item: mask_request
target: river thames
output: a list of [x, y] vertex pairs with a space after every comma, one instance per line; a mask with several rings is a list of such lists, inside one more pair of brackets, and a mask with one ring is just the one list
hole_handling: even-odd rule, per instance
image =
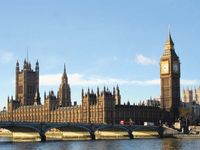
[[38, 142], [30, 142], [14, 143], [7, 141], [4, 139], [0, 139], [0, 150], [52, 150], [102, 150], [133, 150], [131, 149], [138, 150], [199, 150], [200, 148], [200, 139], [172, 139], [168, 138], [170, 139], [143, 139], [123, 140], [106, 140], [86, 141], [48, 141], [44, 143]]

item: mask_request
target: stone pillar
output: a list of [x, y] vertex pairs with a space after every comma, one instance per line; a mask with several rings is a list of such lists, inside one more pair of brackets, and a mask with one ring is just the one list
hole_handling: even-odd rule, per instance
[[96, 140], [95, 133], [96, 132], [92, 131], [90, 133], [91, 140]]
[[159, 126], [158, 131], [159, 137], [162, 138], [163, 138], [163, 136], [164, 128], [161, 126]]
[[45, 142], [46, 140], [46, 136], [44, 132], [40, 132], [39, 135], [40, 133], [41, 142]]
[[134, 137], [132, 133], [132, 130], [129, 130], [128, 133], [128, 135], [130, 139], [134, 139]]

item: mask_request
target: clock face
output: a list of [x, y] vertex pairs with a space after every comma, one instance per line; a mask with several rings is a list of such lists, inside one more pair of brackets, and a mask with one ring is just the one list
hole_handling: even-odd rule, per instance
[[169, 62], [167, 61], [162, 61], [161, 64], [161, 74], [168, 74], [169, 72]]
[[179, 69], [178, 63], [174, 63], [173, 66], [173, 71], [174, 73], [178, 73]]

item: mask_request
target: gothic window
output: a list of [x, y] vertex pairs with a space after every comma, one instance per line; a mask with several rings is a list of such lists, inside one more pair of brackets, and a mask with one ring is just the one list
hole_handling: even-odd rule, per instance
[[23, 87], [22, 86], [18, 86], [18, 93], [21, 94], [23, 93]]

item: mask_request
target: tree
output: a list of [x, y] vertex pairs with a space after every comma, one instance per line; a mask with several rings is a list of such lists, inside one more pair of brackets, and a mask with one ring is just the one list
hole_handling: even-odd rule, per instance
[[188, 122], [190, 118], [191, 120], [193, 112], [192, 108], [186, 108], [182, 107], [180, 108], [179, 109], [179, 115], [181, 122], [181, 127], [185, 128], [184, 129], [184, 133], [188, 133], [188, 129], [189, 123]]

